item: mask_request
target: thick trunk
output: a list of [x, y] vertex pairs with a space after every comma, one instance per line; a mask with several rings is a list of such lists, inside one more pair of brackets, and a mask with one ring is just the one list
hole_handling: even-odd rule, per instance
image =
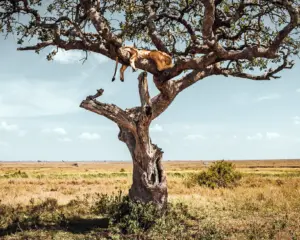
[[146, 203], [153, 202], [161, 208], [165, 208], [167, 203], [167, 199], [168, 195], [167, 190], [167, 184], [163, 169], [162, 170], [161, 159], [162, 155], [158, 156], [156, 153], [154, 156], [150, 156], [146, 153], [141, 153], [138, 155], [144, 159], [135, 159], [133, 163], [133, 183], [129, 191], [129, 195], [131, 199], [140, 201]]
[[[133, 159], [133, 182], [131, 187], [129, 191], [129, 195], [132, 200], [147, 203], [151, 202], [155, 204], [158, 208], [162, 209], [166, 209], [168, 195], [167, 188], [167, 184], [165, 174], [161, 163], [162, 157], [163, 152], [156, 145], [151, 143], [148, 135], [148, 131], [138, 131], [138, 141], [136, 141], [137, 138], [131, 133], [121, 128], [119, 139], [127, 144]], [[146, 142], [142, 140], [148, 140]]]
[[[104, 89], [97, 90], [97, 94], [87, 97], [87, 99], [81, 103], [81, 107], [106, 117], [115, 122], [120, 127], [119, 139], [127, 145], [131, 154], [133, 162], [133, 183], [129, 191], [129, 195], [132, 200], [147, 203], [152, 202], [160, 209], [165, 209], [167, 205], [167, 201], [168, 195], [166, 177], [161, 163], [163, 152], [154, 144], [152, 144], [149, 134], [149, 128], [151, 121], [163, 112], [170, 104], [176, 95], [176, 87], [169, 82], [164, 84], [155, 79], [155, 82], [161, 92], [166, 94], [160, 94], [154, 98], [154, 105], [148, 90], [147, 73], [143, 72], [138, 77], [139, 82], [138, 86], [141, 103], [141, 106], [123, 110], [115, 105], [102, 103], [95, 99], [103, 95]], [[170, 89], [170, 93], [166, 92], [165, 89]]]

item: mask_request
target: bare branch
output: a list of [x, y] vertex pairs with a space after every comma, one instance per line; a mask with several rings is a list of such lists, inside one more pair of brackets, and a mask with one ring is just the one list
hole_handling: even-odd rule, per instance
[[214, 66], [209, 66], [211, 67], [208, 67], [203, 70], [195, 70], [178, 80], [176, 80], [176, 84], [178, 93], [182, 91], [193, 84], [211, 75], [213, 75]]
[[100, 89], [99, 91], [98, 89], [97, 94], [96, 94], [92, 96], [88, 96], [86, 100], [82, 101], [80, 105], [80, 107], [103, 116], [113, 121], [120, 126], [129, 130], [134, 131], [135, 127], [134, 123], [132, 121], [126, 113], [126, 112], [117, 106], [113, 104], [108, 104], [102, 103], [94, 99], [102, 95], [104, 90]]
[[215, 7], [214, 0], [201, 0], [205, 8], [204, 15], [204, 17], [202, 29], [202, 36], [205, 42], [211, 40], [213, 36], [213, 29], [212, 29], [215, 19]]
[[146, 114], [147, 115], [151, 115], [151, 112], [152, 104], [148, 88], [147, 73], [148, 72], [143, 72], [138, 76], [139, 83], [138, 88], [139, 86], [139, 92], [141, 104], [143, 110]]

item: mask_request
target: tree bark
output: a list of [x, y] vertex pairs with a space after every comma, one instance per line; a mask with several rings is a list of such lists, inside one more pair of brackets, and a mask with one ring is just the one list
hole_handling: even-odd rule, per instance
[[[137, 135], [138, 139], [131, 133], [121, 128], [120, 129], [119, 139], [126, 143], [131, 154], [133, 162], [133, 182], [131, 187], [129, 191], [129, 196], [132, 200], [147, 203], [151, 202], [155, 204], [158, 208], [163, 210], [166, 208], [168, 199], [167, 184], [166, 177], [161, 163], [162, 159], [163, 151], [154, 144], [150, 140], [148, 132], [148, 128], [143, 129], [138, 126], [139, 132], [138, 130]], [[139, 141], [142, 139], [146, 140], [148, 141]]]
[[148, 90], [147, 73], [143, 72], [138, 76], [139, 84], [138, 83], [141, 106], [124, 110], [113, 104], [102, 103], [96, 100], [96, 98], [101, 96], [105, 90], [99, 89], [95, 95], [89, 96], [81, 103], [81, 107], [98, 114], [106, 117], [115, 122], [118, 126], [120, 130], [118, 138], [126, 144], [132, 157], [133, 163], [133, 182], [129, 192], [129, 197], [134, 201], [139, 201], [143, 203], [153, 202], [159, 209], [163, 210], [166, 209], [168, 197], [166, 177], [161, 163], [162, 159], [163, 151], [156, 145], [152, 143], [149, 134], [149, 128], [151, 121], [161, 113], [166, 106], [170, 104], [171, 100], [158, 100], [163, 97], [156, 97], [154, 107]]

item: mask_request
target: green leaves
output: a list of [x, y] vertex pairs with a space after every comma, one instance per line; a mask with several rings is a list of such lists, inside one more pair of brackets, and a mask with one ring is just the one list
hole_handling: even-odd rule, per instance
[[[163, 1], [154, 1], [149, 5], [144, 4], [152, 1], [134, 0], [129, 1], [113, 0], [102, 0], [99, 7], [96, 1], [86, 1], [92, 5], [88, 7], [77, 0], [52, 0], [48, 1], [30, 0], [28, 5], [24, 6], [24, 1], [6, 0], [8, 1], [0, 1], [0, 33], [17, 35], [18, 44], [23, 45], [32, 42], [36, 43], [53, 42], [52, 45], [60, 47], [69, 44], [75, 49], [78, 43], [84, 42], [83, 46], [99, 44], [108, 50], [112, 39], [104, 39], [108, 36], [113, 36], [127, 43], [135, 42], [138, 48], [152, 49], [159, 48], [171, 53], [175, 60], [180, 57], [197, 58], [216, 52], [215, 48], [207, 46], [207, 41], [203, 37], [203, 25], [206, 13], [203, 1], [187, 0]], [[216, 2], [214, 16], [210, 17], [215, 20], [211, 28], [213, 33], [211, 37], [223, 47], [225, 52], [244, 51], [250, 48], [255, 49], [267, 49], [271, 46], [279, 32], [286, 27], [292, 19], [286, 5], [279, 5], [277, 1], [270, 0], [244, 1], [236, 1], [224, 0]], [[265, 56], [255, 59], [251, 56], [238, 59], [225, 59], [223, 63], [232, 60], [227, 67], [236, 71], [251, 70], [266, 70], [272, 62], [278, 64], [288, 55], [299, 55], [300, 38], [299, 25], [299, 20], [298, 25], [284, 40], [280, 42], [276, 52], [282, 52], [276, 60], [269, 60]], [[92, 22], [89, 18], [89, 8], [98, 11], [98, 23]], [[101, 32], [95, 25], [107, 25], [110, 33], [104, 37], [97, 33]], [[299, 1], [293, 1], [292, 6], [295, 8], [300, 7]], [[54, 52], [48, 54], [47, 59], [52, 60]]]
[[54, 50], [48, 54], [46, 58], [47, 58], [48, 61], [52, 61], [53, 60], [55, 55], [57, 54], [57, 50]]
[[241, 179], [242, 175], [234, 169], [234, 165], [232, 163], [223, 161], [219, 161], [215, 162], [209, 167], [207, 171], [203, 171], [198, 174], [195, 175], [189, 180], [188, 185], [190, 185], [197, 184], [201, 186], [205, 186], [213, 189], [216, 188], [223, 188], [236, 186], [239, 180]]

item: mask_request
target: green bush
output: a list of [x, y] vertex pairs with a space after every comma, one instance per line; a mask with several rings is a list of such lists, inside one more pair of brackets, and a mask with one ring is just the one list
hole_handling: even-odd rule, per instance
[[235, 170], [235, 168], [234, 164], [229, 162], [225, 162], [223, 159], [222, 161], [218, 161], [213, 163], [208, 169], [207, 171], [203, 171], [199, 173], [194, 175], [189, 179], [188, 178], [187, 184], [188, 186], [195, 185], [205, 186], [213, 189], [216, 188], [225, 188], [232, 187], [236, 186], [238, 182], [241, 178], [242, 177], [241, 173]]
[[8, 205], [0, 204], [0, 234], [2, 230], [3, 231], [12, 232], [16, 229], [27, 229], [54, 225], [61, 222], [62, 217], [59, 211], [58, 212], [59, 207], [56, 199], [51, 198], [47, 198], [46, 200], [40, 203], [35, 204], [33, 199], [30, 201], [31, 205], [24, 206], [19, 204], [15, 207]]
[[7, 173], [3, 176], [6, 178], [27, 178], [29, 177], [27, 173], [25, 172], [23, 172], [19, 170], [20, 171], [18, 171], [11, 173]]
[[188, 230], [189, 226], [186, 222], [195, 221], [195, 217], [189, 212], [187, 205], [181, 203], [173, 204], [169, 203], [166, 210], [163, 213], [150, 203], [146, 204], [139, 202], [134, 202], [130, 200], [128, 196], [123, 196], [120, 190], [119, 194], [115, 195], [98, 194], [97, 199], [92, 207], [93, 213], [95, 214], [99, 214], [110, 219], [110, 230], [116, 234], [126, 235], [130, 235], [134, 234], [135, 238], [134, 239], [150, 239], [164, 239], [163, 236], [169, 236], [171, 235], [175, 237], [174, 239], [186, 239], [185, 237], [192, 233]]
[[112, 225], [125, 234], [133, 234], [137, 233], [141, 231], [146, 231], [150, 228], [155, 224], [156, 220], [160, 218], [160, 213], [158, 209], [152, 204], [145, 204], [138, 202], [132, 202], [128, 196], [123, 196], [121, 191], [118, 193], [120, 194], [108, 196], [107, 194], [99, 194], [98, 197], [99, 198], [95, 203], [92, 209], [95, 214], [100, 214], [104, 216], [109, 217]]

